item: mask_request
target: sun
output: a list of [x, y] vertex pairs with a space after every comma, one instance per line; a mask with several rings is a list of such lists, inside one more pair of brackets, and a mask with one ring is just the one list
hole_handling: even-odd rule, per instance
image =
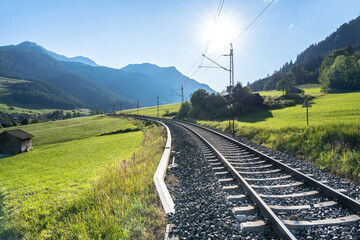
[[223, 18], [219, 18], [217, 22], [211, 21], [204, 25], [203, 32], [203, 34], [204, 42], [209, 43], [209, 47], [208, 51], [211, 52], [218, 52], [224, 50], [236, 37], [237, 32], [236, 29], [236, 23], [233, 18], [227, 17], [221, 17]]

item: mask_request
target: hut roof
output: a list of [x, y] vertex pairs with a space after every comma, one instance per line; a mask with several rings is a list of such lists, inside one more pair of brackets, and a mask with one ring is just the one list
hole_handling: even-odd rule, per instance
[[18, 138], [22, 140], [30, 139], [30, 138], [34, 137], [34, 136], [22, 130], [18, 129], [14, 130], [10, 130], [2, 132], [1, 134], [7, 133]]

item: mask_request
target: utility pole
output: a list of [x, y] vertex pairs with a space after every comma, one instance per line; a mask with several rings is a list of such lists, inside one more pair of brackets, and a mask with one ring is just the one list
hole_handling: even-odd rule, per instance
[[137, 99], [137, 115], [139, 115], [139, 101]]
[[157, 116], [159, 119], [159, 96], [157, 96]]
[[182, 105], [184, 101], [183, 88], [183, 83], [181, 86], [181, 103]]
[[[229, 91], [229, 133], [233, 133], [235, 132], [234, 125], [235, 118], [234, 113], [234, 106], [233, 101], [232, 90], [234, 86], [234, 71], [233, 52], [233, 47], [231, 42], [230, 45], [230, 53], [222, 56], [229, 56], [230, 58], [230, 69], [228, 69], [222, 66], [213, 60], [202, 54], [202, 56], [206, 58], [218, 66], [219, 67], [207, 66], [200, 66], [198, 67], [213, 68], [221, 68], [227, 71], [229, 71], [230, 75], [230, 80], [228, 89]], [[231, 124], [231, 118], [232, 120], [232, 127]]]
[[[233, 52], [233, 47], [231, 42], [230, 44], [230, 53], [222, 56], [229, 56], [230, 58], [230, 67], [229, 71], [230, 75], [229, 84], [229, 97], [230, 101], [229, 108], [229, 132], [234, 134], [235, 132], [234, 121], [235, 123], [234, 108], [234, 103], [233, 99], [232, 92], [234, 85], [234, 71]], [[232, 119], [232, 131], [231, 128], [231, 117]]]

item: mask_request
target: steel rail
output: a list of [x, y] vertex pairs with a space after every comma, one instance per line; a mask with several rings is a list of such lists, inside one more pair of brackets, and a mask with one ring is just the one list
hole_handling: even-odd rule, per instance
[[299, 180], [301, 180], [316, 188], [318, 190], [323, 192], [323, 193], [336, 199], [353, 211], [358, 215], [360, 215], [360, 203], [354, 199], [330, 187], [299, 171], [293, 168], [292, 168], [285, 164], [262, 152], [242, 143], [237, 140], [226, 135], [209, 128], [195, 124], [191, 123], [185, 123], [208, 131], [209, 131], [228, 140], [237, 145], [240, 146], [257, 155], [264, 158], [270, 162], [286, 171]]
[[255, 202], [263, 216], [268, 219], [272, 226], [272, 227], [281, 239], [287, 239], [296, 240], [295, 236], [291, 232], [270, 208], [253, 189], [241, 175], [237, 171], [221, 153], [214, 147], [202, 136], [198, 133], [184, 124], [176, 122], [177, 124], [189, 130], [193, 133], [205, 143], [214, 153], [220, 160], [231, 174], [237, 181], [246, 191], [249, 195], [252, 201]]

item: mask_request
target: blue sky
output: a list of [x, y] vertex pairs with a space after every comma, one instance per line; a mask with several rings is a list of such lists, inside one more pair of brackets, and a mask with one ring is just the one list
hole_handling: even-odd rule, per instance
[[[64, 0], [60, 1], [38, 0], [0, 0], [0, 45], [17, 44], [24, 41], [32, 41], [54, 52], [70, 57], [81, 55], [90, 58], [100, 65], [116, 68], [122, 68], [128, 64], [148, 62], [164, 67], [174, 66], [185, 75], [191, 76], [198, 81], [206, 84], [220, 92], [228, 83], [228, 73], [220, 69], [201, 70], [193, 74], [200, 62], [196, 62], [204, 51], [209, 37], [209, 27], [213, 22], [220, 0], [192, 0], [172, 1], [168, 0], [140, 1], [105, 1], [80, 0], [74, 1]], [[250, 29], [243, 34], [234, 44], [235, 79], [245, 84], [266, 76], [283, 65], [286, 61], [295, 60], [297, 55], [311, 44], [322, 40], [337, 29], [340, 25], [353, 19], [360, 15], [360, 0], [275, 0], [267, 10]], [[219, 27], [212, 36], [207, 55], [212, 58], [217, 58], [228, 46], [231, 40], [215, 36], [228, 35], [237, 36], [266, 6], [271, 0], [225, 0], [218, 22]], [[225, 67], [229, 65], [227, 57], [220, 57], [217, 61]], [[203, 65], [210, 65], [205, 59]]]

